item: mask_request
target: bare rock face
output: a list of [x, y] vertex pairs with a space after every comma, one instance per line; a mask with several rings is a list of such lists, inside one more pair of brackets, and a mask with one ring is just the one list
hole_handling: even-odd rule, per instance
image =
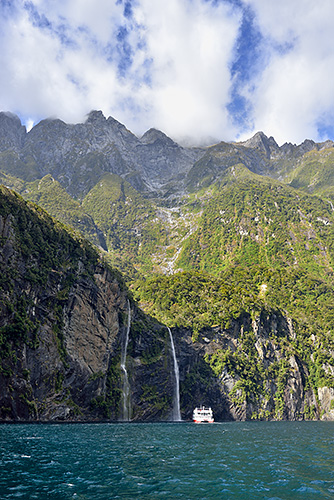
[[0, 112], [0, 151], [5, 151], [9, 149], [16, 153], [23, 145], [26, 133], [26, 130], [24, 126], [22, 126], [20, 119], [15, 115], [11, 113], [5, 112]]
[[[202, 331], [195, 340], [191, 338], [192, 332], [185, 330], [175, 330], [174, 334], [176, 350], [180, 365], [180, 378], [181, 408], [184, 418], [191, 418], [193, 407], [201, 405], [212, 406], [216, 420], [308, 420], [316, 419], [333, 420], [334, 392], [332, 388], [324, 387], [318, 390], [318, 394], [309, 384], [309, 374], [307, 366], [301, 358], [285, 350], [284, 343], [278, 343], [279, 339], [295, 338], [290, 319], [273, 314], [268, 316], [260, 316], [252, 321], [249, 316], [237, 321], [227, 330], [222, 331], [218, 328]], [[256, 351], [247, 352], [245, 338], [254, 345]]]
[[58, 119], [46, 119], [41, 121], [27, 133], [17, 116], [6, 113], [0, 113], [0, 152], [5, 154], [2, 167], [4, 171], [16, 175], [25, 180], [34, 180], [50, 174], [74, 197], [83, 197], [98, 181], [106, 172], [125, 177], [136, 188], [142, 191], [152, 191], [179, 175], [185, 175], [201, 152], [181, 147], [161, 132], [151, 129], [140, 140], [123, 125], [111, 117], [106, 119], [101, 111], [91, 111], [84, 123], [68, 124]]
[[[1, 417], [15, 419], [37, 419], [47, 420], [96, 418], [90, 407], [91, 400], [105, 394], [109, 366], [118, 344], [121, 333], [124, 326], [120, 320], [120, 314], [126, 310], [127, 299], [125, 291], [121, 290], [118, 282], [104, 269], [98, 266], [96, 270], [95, 281], [79, 277], [66, 298], [59, 303], [55, 298], [61, 280], [47, 285], [41, 296], [35, 296], [33, 312], [39, 324], [35, 346], [29, 342], [16, 346], [10, 359], [5, 359], [3, 365], [6, 370], [0, 376], [2, 389], [0, 400]], [[3, 316], [2, 321], [7, 321]]]
[[322, 410], [321, 420], [327, 420], [334, 421], [334, 388], [323, 387], [322, 388], [318, 388], [318, 395]]
[[268, 138], [263, 132], [257, 132], [254, 136], [241, 144], [248, 148], [252, 148], [257, 149], [265, 153], [265, 154], [269, 159], [273, 152], [275, 153], [279, 148], [279, 147], [273, 137]]
[[[126, 361], [131, 390], [129, 415], [132, 420], [170, 419], [174, 383], [171, 368], [171, 353], [166, 343], [164, 330], [154, 323], [148, 324], [145, 318], [129, 300], [127, 293], [109, 270], [97, 265], [93, 279], [79, 275], [65, 299], [61, 299], [61, 308], [55, 297], [60, 286], [60, 278], [45, 287], [41, 296], [35, 296], [33, 312], [39, 324], [34, 346], [30, 340], [23, 344], [13, 346], [10, 358], [3, 359], [0, 377], [0, 420], [60, 420], [69, 421], [122, 419], [122, 394], [123, 380], [120, 365], [120, 354], [123, 347], [129, 309], [133, 321]], [[2, 322], [9, 318], [2, 316]]]
[[94, 276], [96, 283], [96, 287], [92, 287], [83, 281], [78, 283], [72, 292], [64, 309], [64, 327], [65, 345], [67, 353], [77, 362], [81, 369], [91, 374], [101, 371], [105, 372], [108, 368], [109, 356], [116, 338], [119, 332], [118, 309], [125, 309], [125, 297], [121, 295], [118, 284], [114, 282], [108, 282], [107, 272], [99, 268]]

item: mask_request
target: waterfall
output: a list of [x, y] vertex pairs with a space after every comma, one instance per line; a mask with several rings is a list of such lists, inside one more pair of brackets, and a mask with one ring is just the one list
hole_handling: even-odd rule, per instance
[[121, 354], [121, 368], [123, 372], [123, 409], [122, 420], [129, 421], [130, 417], [129, 398], [130, 387], [129, 385], [128, 374], [126, 368], [127, 346], [128, 348], [129, 335], [131, 324], [131, 314], [130, 303], [128, 299], [128, 317], [126, 333], [125, 338], [125, 342], [124, 342]]
[[173, 407], [172, 420], [175, 421], [180, 421], [182, 420], [180, 410], [180, 405], [179, 382], [179, 369], [176, 357], [175, 348], [172, 333], [169, 327], [168, 328], [167, 326], [170, 337], [173, 359], [174, 367], [175, 385], [173, 403]]

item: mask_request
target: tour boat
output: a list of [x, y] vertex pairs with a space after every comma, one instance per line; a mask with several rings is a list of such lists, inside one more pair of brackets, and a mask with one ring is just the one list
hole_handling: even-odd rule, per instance
[[193, 421], [196, 423], [201, 423], [205, 422], [209, 423], [213, 423], [214, 421], [213, 413], [211, 407], [207, 408], [203, 406], [198, 408], [196, 407], [193, 412]]

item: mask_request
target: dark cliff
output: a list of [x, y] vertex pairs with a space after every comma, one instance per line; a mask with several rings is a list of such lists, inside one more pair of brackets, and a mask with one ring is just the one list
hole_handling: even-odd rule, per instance
[[133, 361], [128, 367], [131, 386], [136, 387], [131, 396], [131, 418], [168, 419], [171, 411], [173, 384], [170, 367], [171, 361], [166, 329], [142, 314], [130, 298], [119, 274], [106, 265], [92, 246], [51, 218], [41, 209], [3, 187], [0, 191], [0, 283], [1, 289], [0, 314], [0, 420], [67, 420], [122, 419], [122, 379], [120, 367], [120, 355], [127, 326], [129, 311], [132, 319], [129, 347]]
[[[311, 381], [310, 367], [304, 356], [291, 347], [295, 334], [292, 327], [285, 318], [272, 314], [267, 316], [261, 315], [254, 321], [247, 315], [233, 322], [230, 329], [224, 330], [217, 328], [202, 330], [197, 339], [191, 338], [191, 332], [184, 329], [174, 331], [175, 340], [180, 367], [180, 388], [182, 413], [185, 418], [191, 418], [194, 401], [213, 408], [216, 420], [293, 420], [324, 419], [332, 420], [334, 416], [333, 408], [334, 390], [327, 387], [315, 388]], [[327, 366], [330, 374], [332, 368]]]

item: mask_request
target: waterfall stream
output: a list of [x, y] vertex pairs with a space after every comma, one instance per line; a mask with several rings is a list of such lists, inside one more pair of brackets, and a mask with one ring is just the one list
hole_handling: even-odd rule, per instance
[[182, 420], [180, 410], [180, 405], [179, 382], [179, 369], [176, 357], [175, 348], [172, 333], [169, 327], [168, 328], [167, 326], [170, 337], [172, 351], [173, 357], [174, 371], [175, 381], [175, 385], [173, 403], [173, 407], [172, 420], [175, 421], [180, 421]]
[[130, 409], [129, 398], [130, 388], [129, 384], [128, 375], [126, 368], [127, 346], [128, 348], [129, 335], [131, 324], [131, 314], [130, 303], [128, 299], [128, 319], [126, 332], [125, 339], [122, 350], [121, 355], [121, 368], [123, 372], [123, 390], [122, 388], [123, 394], [123, 409], [122, 420], [129, 421], [130, 417]]

